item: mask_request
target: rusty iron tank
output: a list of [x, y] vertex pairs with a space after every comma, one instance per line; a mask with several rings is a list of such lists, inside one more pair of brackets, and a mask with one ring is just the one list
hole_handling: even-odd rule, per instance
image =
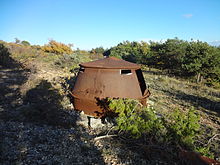
[[108, 57], [106, 58], [90, 62], [79, 64], [80, 68], [78, 73], [74, 87], [71, 93], [73, 97], [72, 101], [75, 110], [83, 111], [87, 115], [95, 117], [100, 117], [101, 112], [103, 112], [103, 108], [96, 101], [107, 98], [130, 98], [139, 100], [143, 105], [146, 105], [146, 100], [148, 96], [149, 98], [150, 93], [146, 86], [142, 72], [140, 66], [136, 64], [120, 59], [113, 57]]

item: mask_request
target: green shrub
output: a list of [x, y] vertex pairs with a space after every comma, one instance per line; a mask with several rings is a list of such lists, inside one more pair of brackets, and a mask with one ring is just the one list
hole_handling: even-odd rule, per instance
[[117, 129], [122, 131], [129, 132], [133, 135], [132, 136], [137, 138], [147, 133], [150, 134], [155, 135], [157, 134], [157, 130], [159, 130], [163, 129], [162, 121], [155, 113], [154, 109], [151, 107], [142, 107], [138, 101], [130, 99], [112, 99], [109, 105], [109, 108], [113, 110], [114, 112], [118, 113], [117, 124]]
[[177, 109], [175, 111], [171, 111], [169, 115], [161, 115], [157, 113], [155, 109], [151, 106], [145, 107], [141, 105], [138, 101], [130, 99], [109, 99], [109, 108], [113, 111], [118, 114], [117, 121], [116, 129], [120, 131], [131, 135], [132, 137], [137, 138], [143, 137], [148, 140], [146, 142], [153, 139], [156, 143], [165, 145], [166, 146], [170, 145], [175, 146], [179, 146], [182, 148], [197, 151], [205, 155], [211, 155], [208, 147], [204, 146], [196, 146], [195, 140], [200, 134], [200, 125], [199, 121], [200, 117], [193, 108], [192, 108], [185, 113]]
[[199, 133], [200, 124], [199, 123], [199, 118], [200, 118], [196, 113], [196, 111], [192, 108], [186, 114], [179, 112], [181, 111], [177, 109], [168, 116], [168, 120], [170, 121], [165, 121], [163, 122], [167, 130], [167, 137], [170, 138], [170, 141], [175, 141], [175, 142], [190, 148], [194, 148], [194, 142], [195, 138]]
[[31, 45], [27, 40], [26, 42], [25, 40], [20, 43], [25, 46], [30, 46]]

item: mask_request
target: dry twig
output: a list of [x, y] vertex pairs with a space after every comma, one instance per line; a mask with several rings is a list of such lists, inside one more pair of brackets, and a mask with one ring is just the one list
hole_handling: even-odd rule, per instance
[[115, 137], [119, 135], [103, 135], [105, 136], [101, 136], [94, 138], [95, 141], [98, 140], [105, 138]]
[[220, 135], [220, 134], [215, 134], [214, 136], [209, 139], [207, 144], [208, 146], [210, 142], [211, 143], [212, 140], [216, 138], [216, 137]]

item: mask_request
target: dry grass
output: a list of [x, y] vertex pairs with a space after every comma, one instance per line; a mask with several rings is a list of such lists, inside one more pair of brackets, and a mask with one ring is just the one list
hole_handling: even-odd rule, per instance
[[[153, 69], [152, 68], [150, 72], [148, 68], [144, 71], [144, 75], [146, 82], [150, 89], [151, 93], [149, 100], [149, 104], [153, 104], [155, 108], [159, 110], [163, 114], [167, 115], [171, 111], [178, 108], [183, 111], [192, 107], [193, 107], [197, 110], [201, 117], [200, 123], [202, 127], [201, 134], [202, 134], [197, 141], [203, 145], [210, 145], [212, 150], [216, 155], [220, 155], [220, 141], [219, 136], [215, 136], [220, 132], [220, 89], [215, 89], [205, 86], [201, 84], [192, 83], [187, 81], [181, 80], [161, 74], [163, 73], [159, 70]], [[214, 137], [214, 139], [210, 138]]]

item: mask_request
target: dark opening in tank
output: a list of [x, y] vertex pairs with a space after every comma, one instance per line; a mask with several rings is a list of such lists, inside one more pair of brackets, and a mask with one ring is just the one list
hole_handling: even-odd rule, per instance
[[141, 69], [137, 69], [139, 70], [136, 70], [136, 74], [138, 79], [142, 94], [143, 96], [146, 89], [146, 84], [142, 73]]
[[131, 70], [121, 70], [121, 72], [119, 72], [123, 75], [131, 75], [132, 74]]

